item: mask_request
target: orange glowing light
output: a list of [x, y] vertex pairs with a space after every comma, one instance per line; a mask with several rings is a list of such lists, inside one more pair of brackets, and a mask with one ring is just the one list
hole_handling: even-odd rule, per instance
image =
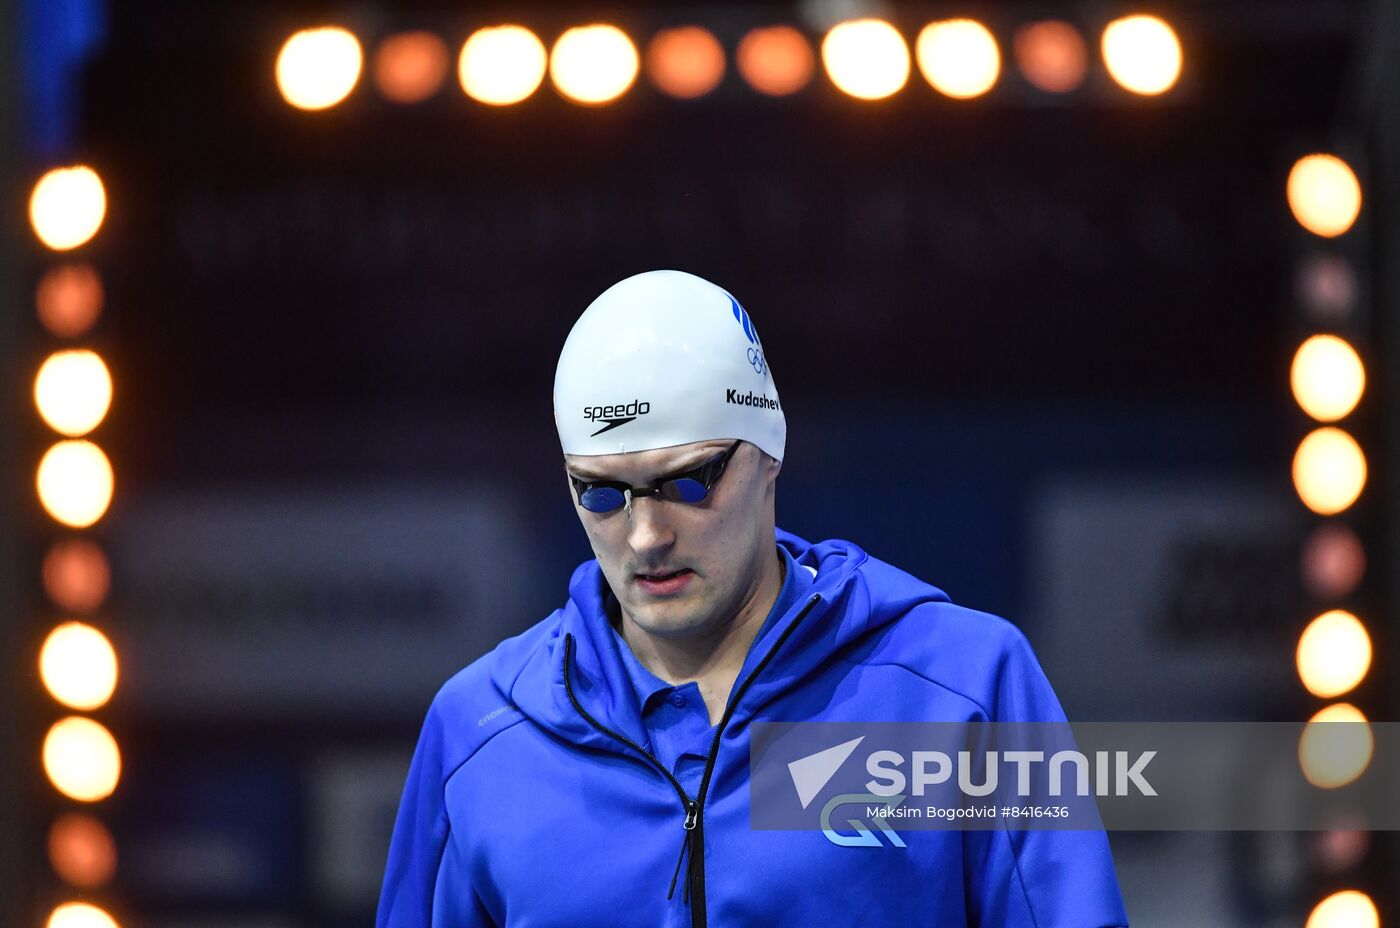
[[1314, 909], [1307, 920], [1305, 928], [1380, 928], [1379, 913], [1375, 904], [1367, 894], [1356, 890], [1346, 890], [1332, 894], [1321, 901]]
[[390, 101], [405, 104], [417, 103], [432, 97], [442, 86], [449, 68], [449, 54], [445, 43], [434, 34], [423, 31], [395, 34], [383, 40], [377, 48], [374, 64], [374, 80], [381, 94]]
[[69, 884], [82, 889], [93, 889], [109, 883], [115, 875], [117, 863], [117, 851], [112, 834], [98, 819], [86, 813], [68, 812], [58, 817], [50, 827], [47, 844], [50, 863], [55, 873]]
[[61, 338], [72, 338], [87, 332], [96, 321], [102, 309], [104, 294], [100, 277], [92, 266], [85, 263], [61, 265], [50, 269], [41, 278], [36, 288], [35, 301], [39, 321], [54, 335]]
[[741, 75], [756, 91], [771, 96], [783, 96], [795, 93], [809, 84], [815, 71], [815, 56], [807, 39], [795, 28], [783, 25], [755, 28], [744, 36], [737, 49], [736, 66]]
[[547, 69], [548, 54], [543, 43], [534, 32], [522, 26], [508, 24], [479, 29], [465, 41], [458, 60], [458, 79], [465, 93], [479, 102], [495, 106], [513, 105], [530, 97], [542, 83]]
[[904, 39], [893, 25], [881, 19], [861, 19], [839, 23], [828, 32], [822, 43], [821, 52], [824, 65], [833, 84], [844, 93], [861, 100], [879, 100], [889, 97], [904, 87], [907, 82], [911, 68], [909, 51]]
[[1365, 386], [1365, 368], [1355, 349], [1345, 340], [1333, 335], [1322, 334], [1309, 337], [1296, 352], [1290, 370], [1290, 382], [1295, 399], [1303, 410], [1318, 421], [1329, 422], [1338, 420], [1349, 414], [1361, 399]]
[[284, 99], [295, 108], [312, 111], [330, 108], [344, 100], [358, 83], [363, 65], [363, 53], [358, 39], [348, 30], [338, 27], [324, 27], [299, 31], [287, 39], [278, 54], [275, 67], [276, 82]]
[[1356, 174], [1345, 161], [1331, 154], [1312, 154], [1299, 159], [1290, 171], [1287, 181], [1286, 194], [1291, 209], [1297, 221], [1307, 230], [1321, 237], [1330, 238], [1340, 236], [1351, 228], [1359, 215], [1362, 204], [1362, 190]]
[[43, 766], [51, 782], [61, 793], [77, 801], [92, 802], [108, 798], [115, 790], [121, 774], [121, 760], [117, 742], [106, 728], [92, 719], [71, 716], [54, 723], [44, 741], [42, 752]]
[[1354, 614], [1336, 608], [1312, 620], [1300, 637], [1296, 652], [1296, 662], [1301, 681], [1309, 692], [1321, 698], [1334, 698], [1352, 690], [1364, 679], [1372, 661], [1372, 644], [1365, 627]]
[[111, 376], [102, 358], [95, 352], [85, 349], [57, 351], [46, 359], [35, 377], [34, 396], [36, 406], [43, 420], [54, 430], [71, 437], [79, 437], [89, 432], [103, 421], [111, 405], [113, 388]]
[[30, 222], [36, 235], [45, 246], [57, 251], [71, 250], [88, 242], [99, 230], [105, 217], [107, 202], [104, 186], [98, 174], [90, 167], [78, 165], [47, 171], [35, 185], [29, 203]]
[[1182, 69], [1183, 55], [1180, 40], [1170, 25], [1158, 17], [1146, 15], [1134, 15], [1112, 21], [1103, 31], [1101, 46], [1105, 64], [1112, 78], [1125, 89], [1140, 95], [1160, 95], [1176, 84]]
[[1355, 827], [1337, 827], [1318, 833], [1313, 843], [1313, 853], [1325, 871], [1334, 874], [1353, 868], [1364, 858], [1370, 849], [1371, 841], [1371, 832]]
[[921, 73], [935, 90], [954, 99], [970, 99], [987, 93], [995, 84], [1000, 74], [1001, 58], [997, 43], [991, 32], [982, 23], [969, 19], [955, 19], [928, 24], [918, 35], [915, 47], [916, 59]]
[[58, 906], [51, 914], [46, 924], [46, 928], [120, 928], [117, 922], [104, 909], [87, 903], [69, 902]]
[[1297, 493], [1306, 506], [1318, 515], [1335, 515], [1351, 506], [1363, 491], [1367, 478], [1367, 466], [1365, 456], [1358, 443], [1346, 431], [1330, 426], [1316, 429], [1303, 439], [1294, 455], [1293, 478]]
[[1013, 40], [1013, 51], [1021, 73], [1030, 84], [1047, 93], [1067, 93], [1081, 86], [1088, 73], [1088, 51], [1085, 41], [1074, 26], [1064, 21], [1049, 20], [1027, 24], [1018, 29]]
[[44, 558], [42, 570], [43, 586], [50, 599], [63, 610], [79, 613], [91, 612], [102, 604], [110, 589], [110, 569], [107, 558], [100, 547], [90, 539], [72, 538], [54, 544]]
[[724, 50], [717, 38], [707, 29], [697, 26], [681, 26], [660, 31], [653, 38], [646, 51], [646, 69], [653, 84], [670, 96], [685, 99], [699, 98], [713, 90], [722, 80], [726, 66]]
[[1355, 781], [1368, 767], [1374, 753], [1374, 737], [1368, 721], [1359, 709], [1348, 703], [1334, 703], [1318, 711], [1305, 726], [1299, 742], [1299, 759], [1302, 772], [1310, 784], [1321, 789], [1336, 789]]
[[85, 439], [61, 441], [52, 446], [41, 460], [37, 473], [36, 484], [40, 501], [50, 516], [60, 523], [76, 528], [86, 528], [97, 522], [106, 512], [113, 495], [114, 477], [110, 462], [101, 448]]
[[116, 653], [107, 637], [94, 627], [78, 622], [66, 622], [54, 629], [46, 639], [41, 649], [39, 665], [41, 679], [52, 697], [67, 707], [83, 711], [90, 711], [100, 708], [108, 702], [116, 688], [118, 672]]
[[618, 27], [606, 24], [594, 24], [567, 29], [555, 43], [550, 54], [549, 73], [556, 87], [562, 95], [578, 103], [597, 105], [611, 102], [625, 93], [635, 81], [640, 65], [638, 53], [630, 38]]
[[1319, 599], [1339, 599], [1350, 594], [1360, 583], [1366, 569], [1366, 556], [1364, 547], [1354, 531], [1344, 524], [1330, 522], [1319, 526], [1311, 532], [1303, 547], [1302, 566], [1304, 585], [1310, 594]]

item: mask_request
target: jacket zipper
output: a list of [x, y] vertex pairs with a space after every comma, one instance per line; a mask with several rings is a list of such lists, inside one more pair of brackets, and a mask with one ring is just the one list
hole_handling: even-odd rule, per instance
[[[677, 863], [676, 874], [688, 848], [690, 856], [686, 885], [692, 916], [692, 928], [706, 928], [704, 859], [703, 852], [703, 809], [723, 732], [746, 691], [799, 624], [821, 598], [814, 594], [735, 692], [718, 724], [705, 765], [697, 797], [691, 798], [677, 778], [650, 752], [625, 735], [604, 726], [588, 713], [577, 700], [572, 689], [570, 667], [574, 636], [566, 635], [563, 669], [565, 688], [571, 703], [580, 716], [593, 728], [640, 753], [668, 779], [681, 799], [686, 816], [683, 825], [686, 835]], [[673, 893], [676, 876], [673, 875], [668, 900]]]

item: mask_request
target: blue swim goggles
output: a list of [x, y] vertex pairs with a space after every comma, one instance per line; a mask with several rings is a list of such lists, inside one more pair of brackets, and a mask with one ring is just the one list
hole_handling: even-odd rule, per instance
[[660, 479], [651, 487], [635, 487], [616, 481], [587, 481], [569, 474], [579, 505], [593, 513], [609, 513], [625, 506], [630, 511], [632, 497], [654, 496], [673, 501], [691, 504], [702, 502], [713, 489], [742, 440], [733, 444], [719, 456], [693, 469]]

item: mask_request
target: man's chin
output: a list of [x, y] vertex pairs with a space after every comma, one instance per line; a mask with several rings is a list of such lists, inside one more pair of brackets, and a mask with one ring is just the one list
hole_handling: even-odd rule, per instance
[[634, 610], [629, 610], [636, 627], [649, 635], [661, 638], [677, 640], [693, 637], [706, 631], [709, 624], [706, 616], [696, 614], [693, 608], [683, 607], [679, 604], [647, 604]]

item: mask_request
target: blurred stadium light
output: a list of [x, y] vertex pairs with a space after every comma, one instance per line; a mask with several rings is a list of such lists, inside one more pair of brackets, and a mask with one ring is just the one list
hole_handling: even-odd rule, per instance
[[53, 724], [44, 740], [42, 753], [44, 769], [55, 789], [71, 799], [83, 802], [94, 802], [108, 798], [115, 790], [121, 777], [121, 758], [117, 742], [108, 729], [97, 721], [80, 716], [68, 716]]
[[542, 83], [547, 70], [548, 54], [544, 45], [535, 33], [523, 26], [507, 24], [480, 28], [471, 34], [463, 45], [458, 61], [458, 78], [463, 91], [474, 100], [494, 106], [503, 106], [518, 103], [530, 97]]
[[118, 922], [105, 910], [100, 907], [84, 902], [69, 902], [58, 906], [51, 914], [46, 923], [46, 928], [121, 928]]
[[1355, 706], [1349, 703], [1333, 703], [1317, 711], [1305, 725], [1299, 743], [1299, 757], [1301, 768], [1308, 782], [1321, 789], [1336, 789], [1353, 782], [1365, 772], [1374, 754], [1374, 736], [1366, 716]]
[[1025, 24], [1017, 28], [1013, 42], [1013, 52], [1020, 72], [1028, 83], [1046, 93], [1059, 94], [1069, 93], [1082, 85], [1089, 71], [1088, 51], [1083, 38], [1076, 26], [1062, 20], [1044, 20]]
[[114, 475], [108, 458], [96, 444], [85, 440], [68, 440], [58, 442], [49, 448], [41, 460], [37, 471], [36, 484], [41, 503], [52, 518], [69, 527], [88, 528], [102, 518], [111, 502], [114, 486]]
[[1312, 324], [1331, 327], [1353, 323], [1357, 307], [1358, 291], [1357, 273], [1353, 263], [1342, 255], [1323, 252], [1312, 252], [1302, 257], [1295, 275], [1295, 291], [1298, 302]]
[[34, 390], [35, 402], [43, 421], [56, 431], [68, 437], [81, 437], [96, 428], [105, 418], [112, 400], [112, 383], [110, 373], [99, 355], [88, 349], [58, 351], [46, 359], [35, 377]]
[[694, 99], [705, 95], [718, 86], [726, 70], [725, 51], [715, 35], [704, 27], [691, 25], [663, 29], [653, 37], [647, 47], [645, 58], [647, 73], [652, 83], [667, 95], [683, 99]]
[[38, 317], [42, 325], [53, 335], [60, 338], [74, 338], [87, 332], [95, 323], [101, 311], [104, 297], [100, 276], [90, 264], [82, 262], [53, 266], [43, 274], [36, 286], [35, 303]]
[[1353, 529], [1340, 522], [1332, 521], [1319, 525], [1308, 534], [1302, 553], [1302, 570], [1305, 589], [1314, 598], [1320, 600], [1338, 600], [1351, 594], [1358, 586], [1365, 572], [1366, 560], [1365, 549]]
[[1362, 204], [1362, 188], [1354, 172], [1346, 162], [1332, 154], [1312, 154], [1299, 159], [1290, 171], [1287, 182], [1288, 203], [1297, 221], [1310, 232], [1325, 238], [1340, 236], [1350, 229], [1359, 215]]
[[50, 864], [56, 874], [67, 883], [79, 889], [92, 890], [111, 882], [116, 873], [117, 857], [115, 841], [109, 829], [94, 816], [85, 812], [67, 812], [58, 816], [50, 826], [47, 845]]
[[1156, 95], [1164, 93], [1175, 85], [1181, 73], [1183, 56], [1180, 41], [1170, 25], [1158, 17], [1146, 15], [1132, 15], [1112, 21], [1104, 29], [1101, 44], [1103, 58], [1110, 75], [1125, 89], [1140, 95]]
[[99, 230], [105, 217], [107, 204], [104, 186], [98, 174], [90, 167], [79, 165], [71, 167], [51, 169], [35, 185], [29, 203], [30, 220], [35, 234], [43, 244], [56, 251], [70, 250], [88, 242]]
[[43, 559], [42, 580], [45, 593], [60, 609], [79, 614], [92, 612], [104, 602], [110, 588], [110, 566], [102, 548], [93, 540], [82, 538], [69, 538], [53, 543]]
[[435, 95], [442, 87], [449, 69], [449, 53], [444, 41], [431, 32], [419, 30], [389, 35], [380, 42], [375, 52], [373, 66], [374, 81], [382, 96], [392, 102], [406, 104], [419, 103]]
[[116, 688], [118, 673], [116, 653], [108, 639], [98, 629], [83, 623], [71, 621], [61, 624], [52, 630], [41, 648], [39, 666], [41, 679], [52, 697], [66, 707], [82, 711], [92, 711], [100, 708], [108, 702]]
[[1364, 626], [1356, 616], [1344, 610], [1334, 609], [1317, 617], [1307, 626], [1299, 640], [1296, 657], [1300, 678], [1309, 692], [1321, 698], [1331, 699], [1348, 693], [1361, 683], [1370, 667], [1372, 656], [1372, 644]]
[[[1355, 344], [1367, 317], [1358, 308], [1360, 289], [1356, 267], [1356, 235], [1350, 241], [1327, 252], [1308, 244], [1294, 272], [1295, 297], [1304, 324], [1313, 332], [1301, 342], [1290, 364], [1289, 381], [1295, 403], [1315, 422], [1336, 422], [1353, 414], [1365, 391], [1368, 375]], [[1351, 526], [1330, 517], [1311, 530], [1302, 546], [1302, 581], [1317, 613], [1299, 636], [1296, 659], [1299, 676], [1308, 693], [1325, 701], [1350, 693], [1368, 679], [1376, 653], [1369, 629], [1353, 611], [1335, 605], [1358, 598], [1367, 558], [1365, 546]], [[1334, 517], [1350, 509], [1367, 483], [1366, 454], [1349, 430], [1316, 427], [1301, 442], [1294, 459], [1294, 484], [1305, 505], [1319, 516]], [[1349, 165], [1334, 154], [1311, 154], [1294, 161], [1284, 186], [1287, 205], [1299, 227], [1316, 236], [1335, 240], [1354, 227], [1362, 206], [1361, 184]], [[1373, 738], [1363, 710], [1350, 703], [1330, 704], [1316, 712], [1300, 740], [1299, 761], [1307, 781], [1328, 790], [1350, 783], [1366, 771], [1373, 749]], [[1314, 889], [1335, 888], [1337, 877], [1350, 878], [1364, 865], [1371, 846], [1369, 835], [1341, 824], [1320, 837], [1324, 875]], [[1366, 894], [1350, 890], [1332, 894], [1316, 904], [1307, 922], [1308, 927], [1375, 924], [1376, 909]], [[1352, 722], [1344, 725], [1316, 725], [1325, 721]]]
[[[110, 462], [98, 444], [82, 439], [107, 418], [113, 395], [112, 377], [102, 356], [87, 347], [51, 352], [36, 371], [32, 391], [34, 405], [45, 425], [68, 439], [53, 444], [40, 460], [35, 483], [41, 505], [54, 520], [71, 528], [88, 528], [101, 519], [110, 505], [115, 484]], [[89, 713], [107, 705], [117, 686], [117, 653], [105, 634], [90, 623], [66, 620], [50, 630], [35, 656], [39, 678], [53, 700], [68, 709]], [[43, 740], [40, 762], [53, 787], [69, 800], [90, 803], [110, 797], [120, 780], [121, 763], [118, 743], [104, 724], [83, 716], [69, 716], [52, 724]], [[104, 182], [90, 166], [80, 165], [49, 170], [36, 184], [29, 200], [29, 220], [37, 240], [49, 249], [66, 252], [89, 244], [105, 222], [108, 203]], [[71, 339], [89, 335], [103, 307], [105, 286], [89, 260], [45, 266], [32, 293], [37, 319], [51, 336]], [[105, 603], [112, 580], [104, 550], [88, 538], [72, 536], [52, 544], [43, 560], [42, 586], [53, 606], [70, 613], [88, 614]], [[48, 860], [55, 874], [74, 888], [91, 889], [111, 881], [115, 867], [115, 845], [110, 831], [92, 815], [69, 814], [51, 823]], [[46, 923], [55, 928], [108, 928], [117, 924], [105, 910], [89, 903], [63, 903], [52, 911]]]
[[741, 40], [736, 51], [736, 67], [745, 80], [758, 92], [771, 96], [786, 96], [797, 92], [809, 84], [815, 70], [815, 57], [808, 39], [795, 28], [784, 24], [751, 29]]
[[1295, 454], [1293, 468], [1294, 484], [1300, 498], [1311, 510], [1320, 515], [1335, 515], [1349, 508], [1361, 494], [1367, 480], [1367, 467], [1364, 453], [1354, 438], [1343, 430], [1331, 426], [1315, 429], [1302, 440]]
[[1317, 421], [1334, 422], [1345, 417], [1358, 405], [1365, 387], [1365, 369], [1354, 348], [1342, 338], [1332, 335], [1315, 335], [1308, 338], [1297, 350], [1290, 371], [1290, 379], [1295, 399], [1305, 412]]
[[353, 91], [359, 80], [363, 64], [363, 54], [359, 40], [349, 31], [336, 25], [297, 31], [285, 41], [277, 56], [275, 70], [277, 86], [287, 102], [298, 109], [315, 111], [330, 108], [341, 102]]
[[1373, 901], [1366, 893], [1354, 890], [1343, 890], [1329, 896], [1317, 904], [1309, 916], [1305, 928], [1381, 928], [1379, 913]]
[[550, 53], [549, 73], [556, 88], [563, 96], [578, 103], [595, 105], [609, 103], [626, 93], [636, 79], [640, 66], [637, 50], [631, 39], [618, 27], [608, 24], [593, 24], [569, 28], [556, 41]]
[[879, 19], [869, 18], [838, 23], [828, 31], [821, 44], [821, 55], [828, 77], [840, 91], [861, 100], [882, 100], [900, 91], [907, 82], [910, 70], [910, 54], [905, 40], [890, 22]]
[[969, 19], [955, 19], [930, 23], [919, 32], [915, 45], [915, 56], [921, 73], [933, 88], [946, 96], [958, 99], [970, 99], [986, 93], [996, 84], [1001, 68], [1001, 55], [995, 37], [982, 23]]
[[[864, 100], [886, 99], [904, 87], [908, 77], [911, 44], [920, 72], [938, 93], [958, 100], [983, 96], [1000, 81], [1003, 45], [989, 27], [976, 20], [961, 18], [929, 22], [911, 41], [887, 20], [870, 17], [838, 21], [820, 39], [822, 62], [833, 84], [845, 94]], [[546, 72], [564, 98], [591, 106], [611, 102], [629, 90], [640, 67], [636, 42], [621, 29], [605, 23], [567, 28], [547, 53], [533, 31], [515, 24], [478, 27], [458, 56], [458, 78], [469, 97], [493, 105], [520, 103], [532, 95]], [[364, 60], [358, 37], [340, 26], [325, 26], [297, 31], [282, 45], [275, 67], [279, 89], [288, 103], [303, 110], [322, 110], [342, 102], [357, 85]], [[1154, 96], [1176, 85], [1183, 63], [1182, 45], [1173, 27], [1160, 17], [1139, 14], [1116, 19], [1104, 28], [1101, 46], [1105, 66], [1120, 87], [1136, 95]], [[722, 81], [727, 51], [710, 26], [694, 23], [657, 29], [647, 46], [645, 67], [655, 87], [671, 97], [689, 99], [709, 93]], [[1084, 85], [1090, 69], [1088, 48], [1076, 24], [1049, 18], [1018, 24], [1007, 38], [1026, 84], [1045, 94], [1066, 94]], [[816, 64], [809, 38], [791, 24], [750, 27], [733, 50], [736, 68], [753, 90], [768, 96], [789, 96], [808, 84]], [[400, 103], [418, 103], [436, 94], [446, 69], [444, 38], [422, 29], [385, 35], [374, 52], [373, 79], [384, 99]]]

